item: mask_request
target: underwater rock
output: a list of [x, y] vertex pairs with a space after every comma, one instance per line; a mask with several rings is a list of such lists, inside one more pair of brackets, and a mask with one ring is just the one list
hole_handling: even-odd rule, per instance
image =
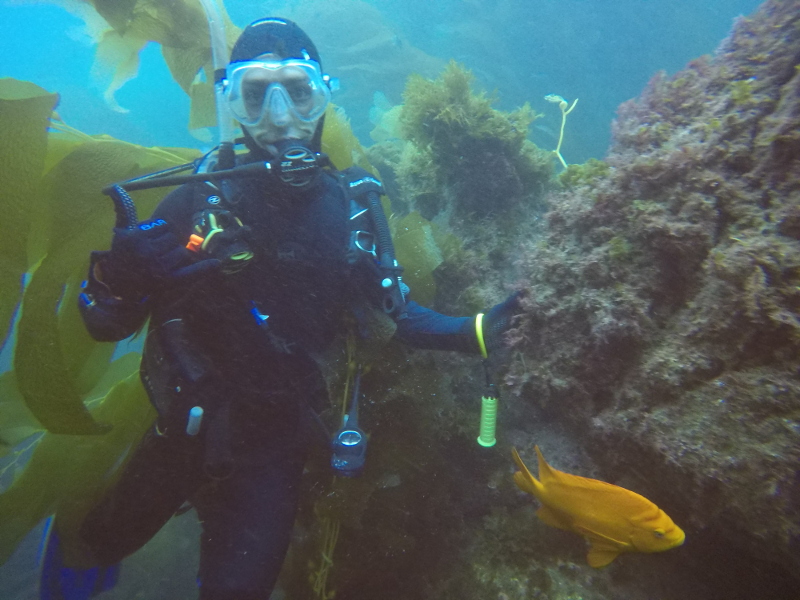
[[604, 162], [608, 169], [594, 169], [590, 178], [573, 173], [563, 191], [550, 195], [544, 239], [528, 243], [524, 258], [531, 290], [523, 321], [512, 337], [522, 356], [509, 370], [507, 381], [523, 401], [535, 402], [556, 419], [568, 421], [600, 451], [598, 459], [610, 476], [633, 477], [642, 492], [659, 498], [669, 513], [688, 525], [687, 535], [715, 541], [710, 558], [731, 564], [766, 561], [780, 565], [795, 577], [800, 567], [800, 368], [800, 91], [800, 2], [768, 1], [752, 17], [739, 19], [715, 55], [698, 58], [676, 75], [656, 74], [640, 97], [622, 104], [613, 127], [614, 142]]
[[[700, 57], [674, 76], [656, 75], [640, 97], [620, 106], [613, 145], [604, 160], [570, 168], [560, 177], [561, 191], [553, 192], [516, 171], [527, 195], [504, 213], [475, 215], [457, 192], [449, 170], [424, 146], [459, 147], [463, 132], [422, 111], [471, 105], [448, 101], [441, 84], [418, 80], [417, 125], [418, 140], [380, 148], [382, 167], [396, 173], [403, 209], [416, 210], [461, 237], [464, 246], [436, 267], [436, 309], [458, 315], [488, 308], [514, 287], [528, 288], [523, 314], [507, 337], [512, 346], [502, 392], [497, 448], [488, 452], [474, 443], [484, 378], [477, 358], [391, 350], [396, 354], [375, 361], [376, 379], [365, 378], [373, 437], [373, 467], [400, 475], [397, 487], [365, 490], [358, 528], [344, 527], [353, 566], [340, 572], [337, 590], [360, 590], [360, 597], [493, 598], [611, 598], [679, 600], [796, 599], [800, 561], [800, 367], [800, 157], [796, 140], [800, 129], [800, 1], [768, 2], [753, 17], [739, 20], [714, 57]], [[584, 564], [584, 541], [536, 522], [533, 502], [513, 489], [507, 446], [541, 444], [557, 466], [631, 489], [658, 503], [686, 531], [687, 544], [667, 554], [627, 555], [599, 573]], [[549, 211], [540, 220], [532, 198], [545, 196]], [[420, 577], [396, 578], [397, 568]]]

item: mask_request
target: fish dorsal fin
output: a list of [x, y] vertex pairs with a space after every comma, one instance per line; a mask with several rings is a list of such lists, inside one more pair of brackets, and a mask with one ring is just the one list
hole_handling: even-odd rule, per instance
[[533, 495], [541, 501], [541, 495], [543, 491], [543, 486], [531, 473], [526, 466], [517, 452], [516, 448], [512, 448], [512, 455], [516, 464], [520, 471], [514, 474], [514, 480], [518, 487], [524, 491]]
[[587, 555], [587, 560], [590, 566], [594, 568], [598, 568], [603, 567], [611, 563], [619, 554], [617, 550], [603, 546], [599, 547], [592, 546]]
[[535, 448], [538, 457], [539, 477], [540, 481], [545, 485], [547, 481], [554, 480], [566, 483], [572, 486], [600, 488], [605, 487], [610, 490], [620, 488], [611, 484], [597, 480], [575, 475], [561, 471], [549, 465], [546, 461], [537, 444]]
[[649, 500], [637, 493], [622, 487], [599, 480], [584, 477], [564, 472], [550, 466], [545, 460], [540, 450], [536, 447], [539, 463], [539, 479], [544, 486], [551, 481], [568, 486], [573, 489], [587, 489], [596, 494], [601, 494], [613, 499], [613, 503], [618, 506], [626, 506], [626, 514], [649, 516], [659, 509]]
[[561, 472], [554, 469], [546, 462], [537, 444], [535, 449], [538, 459], [538, 470], [539, 478], [543, 483], [550, 479], [556, 479]]

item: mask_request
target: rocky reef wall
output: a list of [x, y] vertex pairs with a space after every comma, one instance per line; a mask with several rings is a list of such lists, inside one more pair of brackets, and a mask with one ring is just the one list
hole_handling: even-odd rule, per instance
[[525, 358], [514, 363], [505, 379], [523, 401], [536, 403], [579, 430], [605, 470], [614, 473], [640, 473], [660, 496], [670, 498], [678, 517], [700, 539], [716, 539], [731, 550], [775, 562], [796, 573], [800, 567], [800, 165], [800, 2], [770, 1], [750, 18], [741, 18], [713, 57], [701, 57], [672, 77], [657, 73], [640, 97], [621, 105], [613, 129], [614, 141], [605, 161], [609, 169], [581, 177], [581, 169], [572, 167], [566, 190], [550, 195], [543, 238], [527, 245], [523, 259], [531, 292], [514, 344]]
[[[525, 289], [524, 311], [508, 338], [498, 446], [489, 452], [473, 443], [483, 376], [476, 359], [395, 349], [366, 384], [373, 403], [366, 409], [375, 424], [375, 465], [386, 474], [359, 488], [358, 526], [342, 528], [349, 547], [383, 548], [383, 554], [358, 553], [362, 573], [371, 572], [371, 590], [386, 597], [531, 598], [791, 599], [797, 596], [800, 562], [800, 96], [800, 1], [770, 0], [753, 16], [740, 19], [714, 55], [698, 58], [676, 75], [656, 74], [640, 96], [620, 106], [612, 145], [605, 160], [570, 166], [554, 183], [539, 183], [506, 213], [497, 207], [459, 213], [458, 165], [423, 193], [409, 188], [400, 158], [382, 163], [384, 180], [399, 174], [400, 205], [424, 211], [433, 195], [438, 208], [427, 216], [462, 240], [463, 248], [447, 257], [434, 273], [438, 286], [435, 308], [451, 314], [466, 314], [502, 299], [510, 289]], [[537, 522], [531, 499], [513, 488], [508, 450], [513, 444], [526, 453], [538, 442], [558, 468], [622, 485], [652, 498], [688, 532], [685, 546], [661, 555], [624, 557], [600, 572], [585, 565], [583, 541]], [[363, 581], [352, 566], [343, 568], [337, 588], [349, 594]], [[414, 578], [388, 577], [380, 585], [374, 574], [394, 572], [397, 566]], [[385, 545], [361, 545], [379, 535]]]

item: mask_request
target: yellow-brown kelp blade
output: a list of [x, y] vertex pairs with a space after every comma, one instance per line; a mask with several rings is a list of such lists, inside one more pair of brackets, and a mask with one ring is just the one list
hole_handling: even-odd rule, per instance
[[97, 420], [113, 426], [108, 434], [96, 436], [77, 436], [46, 433], [38, 442], [30, 460], [10, 488], [0, 495], [0, 565], [7, 559], [24, 536], [44, 518], [58, 511], [60, 531], [66, 537], [68, 546], [75, 546], [73, 540], [83, 518], [98, 496], [118, 472], [125, 452], [139, 439], [152, 421], [154, 413], [138, 378], [138, 354], [129, 354], [114, 362], [92, 395], [102, 399], [92, 409], [92, 414]]
[[0, 190], [0, 265], [0, 330], [3, 334], [7, 332], [22, 289], [22, 277], [29, 265], [27, 250], [28, 235], [31, 228], [31, 206], [40, 195], [41, 174], [44, 167], [47, 148], [47, 129], [49, 117], [59, 97], [31, 83], [12, 79], [0, 79]]
[[[113, 348], [110, 344], [99, 349], [82, 326], [75, 305], [77, 284], [85, 275], [89, 250], [107, 247], [114, 219], [111, 201], [99, 191], [109, 183], [138, 175], [147, 170], [180, 164], [187, 157], [107, 139], [89, 139], [58, 162], [45, 177], [45, 192], [41, 200], [47, 207], [51, 220], [49, 227], [50, 237], [47, 253], [33, 274], [24, 295], [15, 351], [14, 364], [18, 386], [33, 414], [50, 432], [77, 434], [100, 433], [105, 429], [95, 422], [83, 404], [81, 393], [94, 384]], [[137, 203], [143, 216], [148, 214], [165, 190], [137, 193]], [[85, 366], [91, 356], [94, 361], [94, 376], [79, 384], [81, 377], [88, 376]], [[60, 314], [55, 311], [63, 297]]]
[[[132, 0], [120, 1], [98, 0], [83, 0], [87, 4], [91, 4], [112, 28], [102, 34], [98, 42], [95, 60], [95, 72], [106, 70], [110, 81], [104, 95], [109, 105], [118, 108], [113, 94], [127, 81], [134, 77], [138, 70], [138, 55], [143, 46], [149, 42], [161, 44], [162, 54], [174, 79], [191, 98], [193, 126], [207, 122], [215, 115], [207, 109], [213, 106], [213, 85], [207, 85], [191, 90], [192, 84], [200, 68], [205, 68], [207, 74], [213, 72], [209, 28], [205, 13], [199, 0]], [[222, 2], [217, 2], [224, 22], [229, 49], [241, 31], [230, 21]]]
[[[0, 457], [6, 456], [19, 444], [34, 434], [42, 430], [42, 426], [38, 423], [25, 404], [23, 399], [17, 388], [15, 376], [13, 371], [8, 371], [0, 374]], [[16, 465], [12, 465], [8, 468], [16, 468]]]
[[457, 238], [451, 234], [442, 232], [437, 225], [427, 220], [415, 211], [400, 219], [392, 219], [390, 223], [398, 262], [404, 266], [403, 279], [413, 291], [415, 301], [428, 306], [433, 303], [437, 287], [432, 273], [443, 261], [461, 248], [461, 244]]
[[370, 164], [365, 151], [352, 131], [347, 117], [334, 104], [329, 104], [326, 110], [324, 118], [325, 119], [322, 140], [322, 151], [327, 154], [336, 169], [342, 170], [354, 165], [359, 166], [375, 174], [375, 170]]

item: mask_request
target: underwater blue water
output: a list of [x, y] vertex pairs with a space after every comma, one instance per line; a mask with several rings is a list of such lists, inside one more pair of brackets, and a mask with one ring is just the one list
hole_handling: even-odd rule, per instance
[[[536, 122], [531, 138], [545, 149], [554, 146], [560, 118], [556, 107], [542, 98], [554, 92], [570, 101], [580, 97], [579, 107], [570, 115], [563, 152], [569, 163], [604, 156], [610, 137], [610, 124], [620, 103], [639, 94], [650, 77], [660, 69], [675, 73], [691, 59], [713, 51], [728, 32], [734, 17], [752, 12], [761, 2], [754, 0], [720, 0], [702, 3], [689, 0], [620, 0], [600, 2], [585, 0], [490, 1], [472, 0], [410, 0], [265, 2], [258, 0], [230, 0], [225, 4], [233, 22], [240, 26], [270, 13], [295, 18], [317, 42], [327, 71], [341, 78], [344, 92], [334, 99], [344, 106], [362, 143], [369, 143], [369, 115], [374, 91], [384, 92], [391, 103], [399, 104], [405, 78], [415, 65], [403, 51], [410, 47], [443, 63], [453, 57], [473, 70], [482, 89], [497, 91], [498, 107], [508, 110], [527, 102], [546, 117]], [[118, 103], [130, 112], [115, 112], [102, 100], [102, 88], [89, 77], [94, 50], [80, 19], [55, 4], [1, 0], [0, 5], [0, 76], [27, 79], [62, 95], [58, 111], [69, 124], [91, 134], [104, 133], [143, 145], [204, 146], [187, 133], [188, 100], [169, 74], [156, 45], [143, 49], [138, 77], [128, 83], [115, 95]], [[363, 52], [348, 52], [362, 44]], [[394, 44], [397, 52], [385, 51]]]

